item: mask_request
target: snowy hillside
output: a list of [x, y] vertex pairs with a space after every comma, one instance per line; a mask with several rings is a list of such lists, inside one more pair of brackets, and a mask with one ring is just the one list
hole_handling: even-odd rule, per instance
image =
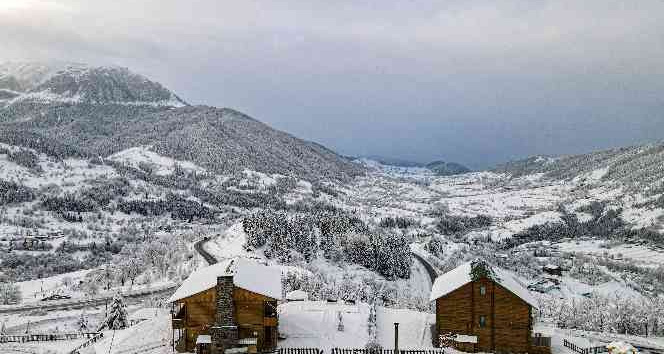
[[514, 177], [539, 174], [555, 180], [563, 179], [568, 180], [576, 179], [579, 185], [607, 186], [632, 188], [644, 190], [650, 195], [661, 193], [664, 179], [664, 143], [619, 148], [577, 155], [555, 157], [543, 157], [539, 156], [507, 163], [497, 167], [494, 171], [507, 173]]
[[363, 173], [364, 169], [321, 145], [300, 139], [272, 128], [246, 115], [231, 109], [189, 105], [159, 83], [121, 67], [96, 67], [83, 64], [10, 64], [0, 65], [0, 142], [32, 148], [59, 158], [73, 157], [102, 158], [144, 146], [152, 146], [151, 151], [168, 158], [191, 162], [205, 169], [220, 173], [233, 173], [247, 169], [272, 174], [293, 175], [311, 180], [332, 178], [339, 179], [349, 178]]
[[113, 67], [93, 67], [83, 64], [61, 63], [6, 63], [0, 65], [0, 88], [22, 93], [5, 104], [12, 105], [28, 102], [32, 102], [45, 104], [52, 103], [75, 103], [145, 105], [180, 107], [187, 104], [157, 82], [153, 82], [142, 76], [132, 73], [127, 68]]

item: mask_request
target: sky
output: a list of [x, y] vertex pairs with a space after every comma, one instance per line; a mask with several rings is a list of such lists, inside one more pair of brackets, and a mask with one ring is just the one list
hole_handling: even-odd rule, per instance
[[334, 0], [227, 1], [223, 0], [124, 0], [104, 1], [82, 0], [0, 0], [0, 61], [72, 61], [100, 65], [122, 65], [162, 83], [190, 103], [235, 108], [286, 132], [321, 143], [345, 155], [377, 155], [423, 162], [435, 160], [456, 161], [478, 169], [526, 156], [568, 154], [664, 140], [664, 0], [508, 0], [500, 1], [478, 0]]

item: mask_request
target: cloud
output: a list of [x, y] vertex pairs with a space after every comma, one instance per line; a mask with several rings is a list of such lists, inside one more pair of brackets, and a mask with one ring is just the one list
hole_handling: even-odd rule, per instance
[[73, 0], [53, 2], [30, 1], [28, 6], [0, 10], [0, 42], [4, 59], [54, 59], [125, 65], [165, 83], [191, 102], [236, 107], [277, 127], [327, 145], [347, 154], [383, 154], [420, 160], [447, 159], [484, 167], [509, 158], [542, 153], [568, 153], [658, 139], [664, 132], [661, 92], [664, 87], [664, 36], [664, 24], [654, 14], [664, 13], [664, 1], [652, 0], [633, 2], [612, 0], [506, 1], [350, 1], [295, 0], [275, 1], [191, 1], [123, 0], [100, 2]]

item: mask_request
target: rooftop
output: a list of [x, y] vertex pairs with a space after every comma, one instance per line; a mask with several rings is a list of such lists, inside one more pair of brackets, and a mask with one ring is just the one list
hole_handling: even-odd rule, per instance
[[263, 265], [244, 259], [239, 258], [225, 260], [209, 266], [194, 271], [182, 284], [168, 300], [168, 302], [174, 302], [191, 296], [215, 287], [217, 283], [217, 278], [221, 276], [233, 276], [234, 286], [275, 299], [281, 299], [281, 268]]
[[[472, 261], [464, 263], [456, 268], [438, 277], [435, 281], [433, 285], [430, 297], [431, 302], [454, 291], [471, 282], [472, 282]], [[494, 274], [493, 279], [495, 282], [521, 299], [533, 307], [539, 307], [537, 302], [529, 290], [516, 281], [508, 271], [496, 267], [489, 270]]]

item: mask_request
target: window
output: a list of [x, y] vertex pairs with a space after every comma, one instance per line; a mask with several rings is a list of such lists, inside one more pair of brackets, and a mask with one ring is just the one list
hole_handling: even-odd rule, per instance
[[277, 305], [276, 301], [265, 301], [264, 304], [264, 317], [271, 318], [276, 318], [277, 316]]
[[486, 295], [486, 287], [485, 285], [481, 285], [480, 288], [480, 293], [482, 296]]
[[479, 320], [479, 324], [480, 328], [482, 328], [486, 327], [486, 317], [484, 316], [480, 316]]

